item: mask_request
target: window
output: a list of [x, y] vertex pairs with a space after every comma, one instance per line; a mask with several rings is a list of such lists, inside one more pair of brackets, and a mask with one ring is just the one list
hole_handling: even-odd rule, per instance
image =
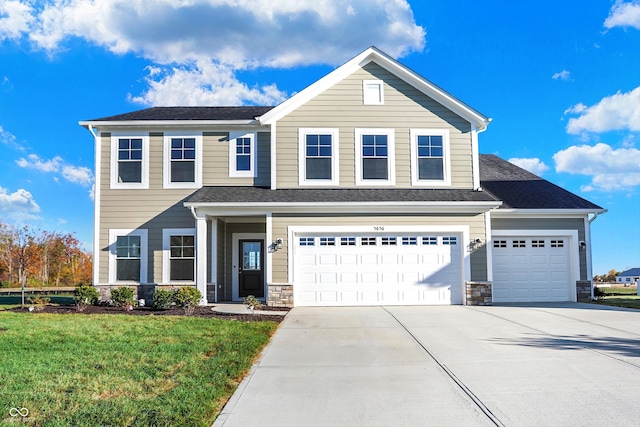
[[395, 237], [381, 237], [381, 245], [384, 246], [396, 246], [397, 244], [397, 238]]
[[411, 167], [412, 181], [413, 185], [418, 185], [439, 186], [451, 184], [449, 166], [449, 131], [446, 129], [413, 129], [410, 131], [411, 145]]
[[532, 240], [532, 247], [535, 248], [544, 248], [545, 246], [545, 241], [543, 240]]
[[338, 162], [338, 129], [299, 129], [299, 151], [300, 155], [299, 164], [299, 185], [337, 185], [339, 181], [337, 168]]
[[493, 244], [493, 247], [496, 248], [505, 248], [507, 247], [507, 243], [506, 240], [495, 240]]
[[551, 240], [550, 245], [553, 248], [560, 248], [564, 247], [564, 241], [562, 240]]
[[376, 237], [361, 237], [360, 239], [362, 247], [363, 246], [375, 246], [376, 244]]
[[359, 185], [395, 185], [394, 129], [355, 129], [356, 150], [356, 183]]
[[335, 238], [333, 237], [320, 237], [320, 246], [335, 246]]
[[514, 240], [512, 243], [512, 247], [515, 248], [525, 248], [526, 246], [526, 242], [523, 240]]
[[384, 86], [383, 81], [379, 80], [363, 80], [363, 105], [384, 105]]
[[299, 240], [299, 246], [314, 246], [315, 242], [315, 239], [312, 237], [300, 237]]
[[417, 245], [417, 237], [402, 237], [402, 245], [409, 245], [413, 246]]
[[201, 170], [200, 161], [202, 150], [202, 138], [201, 133], [182, 134], [175, 134], [169, 133], [164, 135], [164, 188], [195, 188], [201, 186]]
[[147, 229], [129, 230], [121, 230], [113, 229], [109, 231], [109, 279], [110, 283], [123, 282], [128, 282], [147, 283]]
[[231, 134], [229, 144], [229, 177], [256, 177], [257, 173], [256, 136], [255, 132], [246, 134]]
[[425, 245], [429, 246], [433, 245], [437, 245], [437, 237], [435, 236], [423, 236], [422, 239], [422, 244]]
[[340, 241], [340, 245], [343, 246], [355, 246], [356, 242], [356, 238], [354, 237], [341, 237]]
[[195, 229], [188, 228], [184, 229], [163, 229], [163, 282], [193, 282], [195, 279], [195, 255], [196, 251], [195, 242]]
[[148, 165], [149, 149], [148, 134], [120, 134], [114, 133], [111, 137], [111, 188], [140, 189], [148, 188]]
[[457, 243], [457, 238], [454, 236], [446, 236], [442, 238], [442, 244], [445, 245], [456, 245]]

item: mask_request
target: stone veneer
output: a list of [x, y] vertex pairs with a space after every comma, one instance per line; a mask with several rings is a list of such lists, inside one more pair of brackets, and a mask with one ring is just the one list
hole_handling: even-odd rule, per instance
[[275, 307], [293, 307], [294, 302], [293, 299], [293, 285], [291, 284], [272, 283], [268, 285], [268, 292], [267, 305]]
[[144, 299], [146, 307], [153, 305], [153, 295], [156, 289], [164, 289], [168, 290], [181, 288], [183, 286], [147, 284], [140, 284], [138, 285], [101, 285], [96, 287], [99, 293], [99, 300], [107, 302], [111, 299], [111, 288], [128, 287], [134, 289], [134, 300]]
[[576, 286], [577, 302], [591, 302], [592, 298], [591, 294], [592, 284], [591, 280], [580, 280], [576, 282]]
[[483, 306], [492, 305], [492, 282], [466, 282], [466, 301], [465, 305], [474, 305]]

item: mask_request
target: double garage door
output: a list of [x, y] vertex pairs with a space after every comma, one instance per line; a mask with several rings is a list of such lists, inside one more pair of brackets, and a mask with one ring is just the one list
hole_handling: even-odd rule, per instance
[[313, 234], [294, 234], [294, 259], [295, 295], [296, 305], [303, 306], [352, 305], [403, 305], [462, 304], [463, 265], [462, 261], [463, 245], [460, 234], [434, 233], [412, 234], [369, 233], [365, 234], [331, 233]]
[[508, 236], [510, 237], [494, 237], [492, 246], [493, 274], [493, 302], [539, 302], [572, 301], [570, 250], [569, 238], [560, 236], [554, 237]]

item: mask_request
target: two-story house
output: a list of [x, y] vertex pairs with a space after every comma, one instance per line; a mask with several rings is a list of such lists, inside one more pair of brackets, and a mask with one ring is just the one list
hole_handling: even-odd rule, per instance
[[103, 293], [114, 286], [136, 286], [140, 295], [149, 297], [155, 286], [195, 286], [205, 295], [203, 303], [238, 301], [251, 294], [273, 305], [303, 305], [468, 304], [474, 283], [493, 284], [493, 302], [546, 301], [573, 301], [591, 298], [590, 222], [604, 209], [495, 156], [479, 154], [478, 137], [491, 120], [373, 46], [276, 107], [158, 107], [79, 123], [95, 136], [95, 230], [94, 283]]

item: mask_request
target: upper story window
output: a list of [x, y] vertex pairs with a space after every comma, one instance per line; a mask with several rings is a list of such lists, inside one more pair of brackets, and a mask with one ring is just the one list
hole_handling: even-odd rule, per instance
[[109, 233], [110, 250], [109, 265], [109, 280], [111, 283], [122, 282], [129, 282], [146, 283], [147, 279], [147, 248], [148, 234], [146, 229], [126, 230], [112, 229]]
[[394, 133], [394, 129], [355, 129], [356, 153], [356, 184], [361, 185], [391, 185], [395, 184], [395, 162]]
[[299, 130], [299, 185], [338, 185], [339, 180], [338, 177], [339, 173], [337, 169], [338, 165], [338, 129], [311, 129], [305, 128]]
[[256, 177], [257, 167], [256, 136], [253, 132], [246, 134], [231, 134], [229, 145], [229, 177]]
[[143, 188], [148, 188], [149, 141], [148, 134], [122, 134], [114, 133], [111, 137], [111, 169], [110, 176], [111, 188], [128, 188], [132, 189]]
[[384, 85], [382, 80], [363, 80], [363, 105], [384, 105]]
[[195, 188], [201, 186], [201, 173], [202, 137], [200, 133], [185, 134], [165, 133], [164, 138], [164, 188]]
[[449, 131], [446, 129], [413, 129], [410, 131], [411, 147], [411, 172], [413, 185], [421, 186], [442, 186], [451, 184], [450, 169], [449, 140]]

